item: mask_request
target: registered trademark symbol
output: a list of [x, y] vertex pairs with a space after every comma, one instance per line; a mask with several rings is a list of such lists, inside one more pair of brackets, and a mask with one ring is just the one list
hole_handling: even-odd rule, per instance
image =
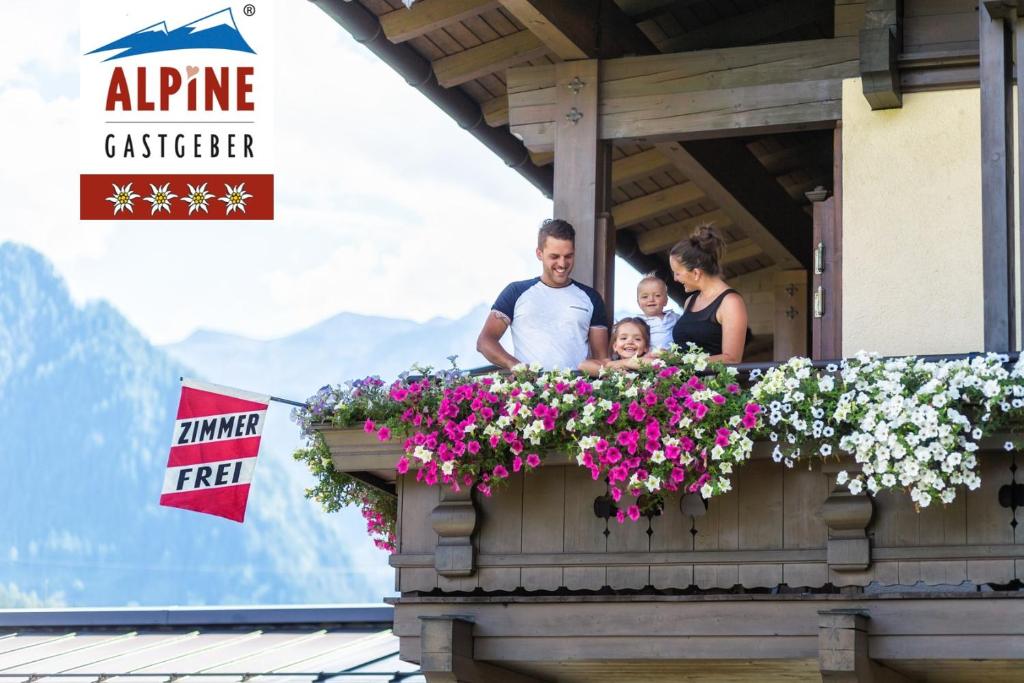
[[253, 16], [255, 13], [256, 7], [250, 3], [243, 6], [243, 13], [247, 16]]

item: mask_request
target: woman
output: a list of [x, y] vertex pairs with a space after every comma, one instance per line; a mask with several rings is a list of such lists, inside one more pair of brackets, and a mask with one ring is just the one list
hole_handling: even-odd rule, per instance
[[680, 283], [689, 294], [683, 308], [683, 312], [673, 329], [673, 341], [685, 350], [687, 343], [694, 343], [710, 355], [710, 360], [736, 364], [742, 361], [747, 332], [747, 309], [741, 296], [722, 279], [720, 263], [725, 243], [711, 225], [699, 226], [690, 237], [677, 243], [670, 253], [670, 264], [675, 280]]

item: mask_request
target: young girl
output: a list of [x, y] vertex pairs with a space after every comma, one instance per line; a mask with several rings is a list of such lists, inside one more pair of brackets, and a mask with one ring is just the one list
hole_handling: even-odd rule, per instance
[[630, 317], [618, 321], [612, 328], [610, 338], [610, 348], [611, 360], [588, 359], [582, 362], [579, 367], [581, 371], [593, 376], [597, 376], [603, 368], [622, 370], [635, 370], [641, 368], [641, 358], [650, 350], [650, 328], [642, 318], [636, 317]]

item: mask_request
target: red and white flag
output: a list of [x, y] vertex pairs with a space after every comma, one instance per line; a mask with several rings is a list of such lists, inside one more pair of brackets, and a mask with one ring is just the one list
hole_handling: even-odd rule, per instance
[[219, 516], [239, 522], [243, 521], [270, 397], [236, 389], [184, 379], [160, 502], [162, 506], [176, 507]]

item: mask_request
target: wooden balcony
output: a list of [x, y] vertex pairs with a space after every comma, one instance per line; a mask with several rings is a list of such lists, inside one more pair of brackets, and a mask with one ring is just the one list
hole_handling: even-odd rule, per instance
[[594, 505], [607, 486], [560, 454], [550, 454], [544, 467], [529, 475], [511, 474], [506, 486], [489, 497], [452, 493], [417, 483], [412, 473], [397, 477], [392, 467], [401, 453], [396, 443], [381, 444], [363, 432], [323, 429], [336, 469], [393, 482], [398, 498], [398, 550], [389, 560], [396, 571], [396, 632], [402, 639], [402, 657], [419, 663], [430, 674], [432, 644], [438, 637], [447, 648], [471, 647], [469, 661], [487, 671], [438, 680], [499, 680], [511, 670], [534, 678], [507, 680], [687, 680], [686, 672], [701, 672], [695, 680], [874, 680], [891, 673], [898, 680], [1020, 680], [1024, 675], [1024, 593], [1016, 591], [1024, 574], [1024, 534], [1016, 534], [1015, 510], [1000, 504], [1000, 488], [1013, 482], [1012, 458], [993, 442], [980, 452], [981, 489], [961, 492], [953, 504], [916, 510], [907, 494], [889, 493], [873, 498], [834, 490], [835, 473], [853, 463], [838, 461], [799, 463], [793, 470], [771, 461], [769, 443], [757, 443], [752, 460], [737, 469], [733, 491], [704, 503], [698, 496], [669, 495], [660, 515], [622, 524], [597, 516]]

